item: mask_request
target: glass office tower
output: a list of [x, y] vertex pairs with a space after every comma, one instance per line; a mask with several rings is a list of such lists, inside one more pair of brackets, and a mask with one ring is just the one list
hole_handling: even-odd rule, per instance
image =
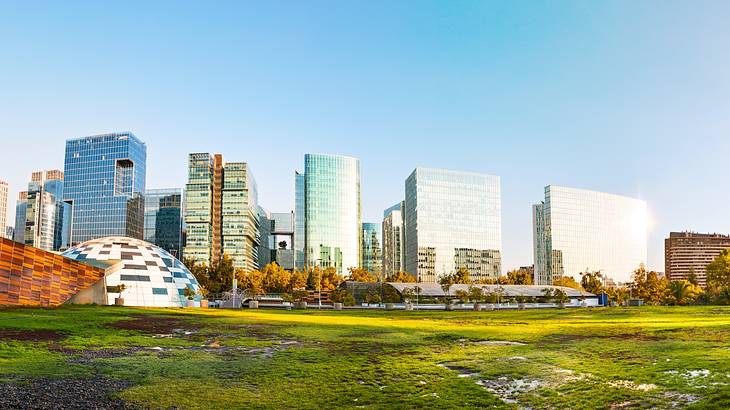
[[16, 242], [24, 243], [25, 225], [25, 220], [27, 205], [27, 191], [20, 191], [16, 205], [15, 222], [14, 235], [12, 239]]
[[366, 270], [372, 273], [375, 277], [380, 278], [382, 274], [382, 231], [381, 224], [377, 223], [362, 223], [362, 246], [361, 253], [362, 261], [360, 266]]
[[304, 247], [305, 239], [305, 181], [304, 174], [299, 172], [295, 172], [295, 209], [294, 214], [295, 218], [294, 225], [294, 231], [293, 244], [296, 269], [302, 271], [305, 267]]
[[145, 196], [144, 240], [154, 244], [162, 248], [177, 258], [181, 257], [182, 244], [183, 220], [183, 191], [179, 188], [172, 188], [168, 189], [147, 189]]
[[144, 200], [146, 169], [146, 145], [130, 132], [121, 132], [69, 139], [66, 141], [64, 199], [72, 206], [71, 229], [71, 243], [75, 244], [98, 238], [110, 236], [125, 236], [139, 239], [143, 239]]
[[360, 266], [361, 219], [360, 182], [360, 165], [358, 159], [344, 156], [316, 154], [306, 154], [305, 159], [304, 184], [304, 212], [305, 234], [304, 253], [306, 266], [335, 267], [338, 273], [343, 274], [348, 268]]
[[382, 224], [383, 252], [382, 263], [383, 274], [386, 278], [404, 270], [404, 253], [405, 235], [403, 213], [404, 202], [402, 201], [392, 207], [385, 210], [384, 215], [384, 219]]
[[405, 212], [406, 246], [405, 269], [408, 273], [416, 275], [420, 282], [435, 283], [440, 277], [452, 273], [462, 267], [469, 269], [472, 280], [496, 279], [501, 271], [501, 202], [499, 177], [474, 173], [430, 168], [416, 168], [407, 179], [405, 185]]
[[642, 264], [646, 264], [647, 254], [647, 208], [645, 202], [637, 199], [611, 194], [580, 189], [552, 186], [546, 186], [545, 191], [545, 201], [533, 206], [533, 223], [535, 266], [534, 278], [538, 285], [550, 284], [564, 275], [572, 276], [575, 280], [580, 280], [580, 273], [588, 271], [598, 271], [617, 282], [625, 282], [630, 280], [632, 272]]
[[25, 196], [25, 203], [24, 220], [20, 229], [24, 229], [23, 242], [28, 245], [50, 251], [56, 251], [68, 246], [67, 232], [64, 232], [64, 219], [70, 219], [70, 206], [63, 201], [64, 181], [64, 174], [60, 170], [34, 171]]

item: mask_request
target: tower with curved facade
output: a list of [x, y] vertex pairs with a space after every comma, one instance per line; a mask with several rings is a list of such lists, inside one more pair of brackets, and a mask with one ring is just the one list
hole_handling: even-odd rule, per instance
[[[361, 207], [360, 184], [360, 164], [358, 159], [346, 156], [319, 154], [305, 154], [305, 169], [296, 186], [298, 191], [296, 197], [304, 200], [296, 207], [304, 209], [304, 239], [303, 244], [304, 267], [335, 267], [338, 273], [344, 273], [350, 267], [358, 267], [361, 259]], [[297, 227], [297, 233], [301, 230]]]

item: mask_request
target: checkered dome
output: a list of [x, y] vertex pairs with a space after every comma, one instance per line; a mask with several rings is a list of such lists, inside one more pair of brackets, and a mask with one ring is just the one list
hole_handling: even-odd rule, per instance
[[[63, 253], [63, 256], [94, 265], [106, 267], [105, 277], [108, 295], [107, 302], [113, 304], [115, 298], [121, 296], [115, 291], [120, 283], [126, 286], [121, 295], [127, 306], [173, 307], [186, 305], [185, 288], [189, 289], [197, 294], [200, 286], [192, 273], [178, 260], [162, 248], [141, 240], [125, 237], [106, 237], [85, 242]], [[194, 298], [199, 301], [200, 296]]]

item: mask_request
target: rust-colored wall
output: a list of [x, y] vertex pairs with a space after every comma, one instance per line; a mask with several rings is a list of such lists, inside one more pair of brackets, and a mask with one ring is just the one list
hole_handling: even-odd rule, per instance
[[4, 238], [0, 238], [0, 305], [17, 305], [56, 306], [63, 303], [80, 290], [91, 286], [104, 276], [104, 270], [46, 251], [9, 240]]

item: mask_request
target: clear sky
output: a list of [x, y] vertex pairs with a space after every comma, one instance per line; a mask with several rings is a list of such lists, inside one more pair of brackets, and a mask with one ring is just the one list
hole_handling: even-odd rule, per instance
[[186, 180], [186, 153], [196, 151], [222, 152], [229, 161], [249, 161], [259, 184], [261, 204], [273, 212], [293, 209], [293, 170], [302, 167], [305, 152], [341, 153], [361, 158], [363, 221], [380, 222], [383, 210], [403, 198], [404, 180], [415, 166], [432, 166], [489, 173], [502, 177], [503, 213], [503, 244], [505, 269], [532, 263], [531, 204], [542, 199], [547, 183], [641, 197], [648, 202], [653, 221], [649, 237], [649, 267], [663, 271], [663, 239], [671, 229], [730, 233], [730, 165], [730, 2], [673, 1], [346, 1], [76, 2], [0, 2], [0, 177], [11, 183], [11, 208], [35, 169], [62, 168], [65, 138], [129, 129], [148, 144], [147, 188], [182, 187]]

